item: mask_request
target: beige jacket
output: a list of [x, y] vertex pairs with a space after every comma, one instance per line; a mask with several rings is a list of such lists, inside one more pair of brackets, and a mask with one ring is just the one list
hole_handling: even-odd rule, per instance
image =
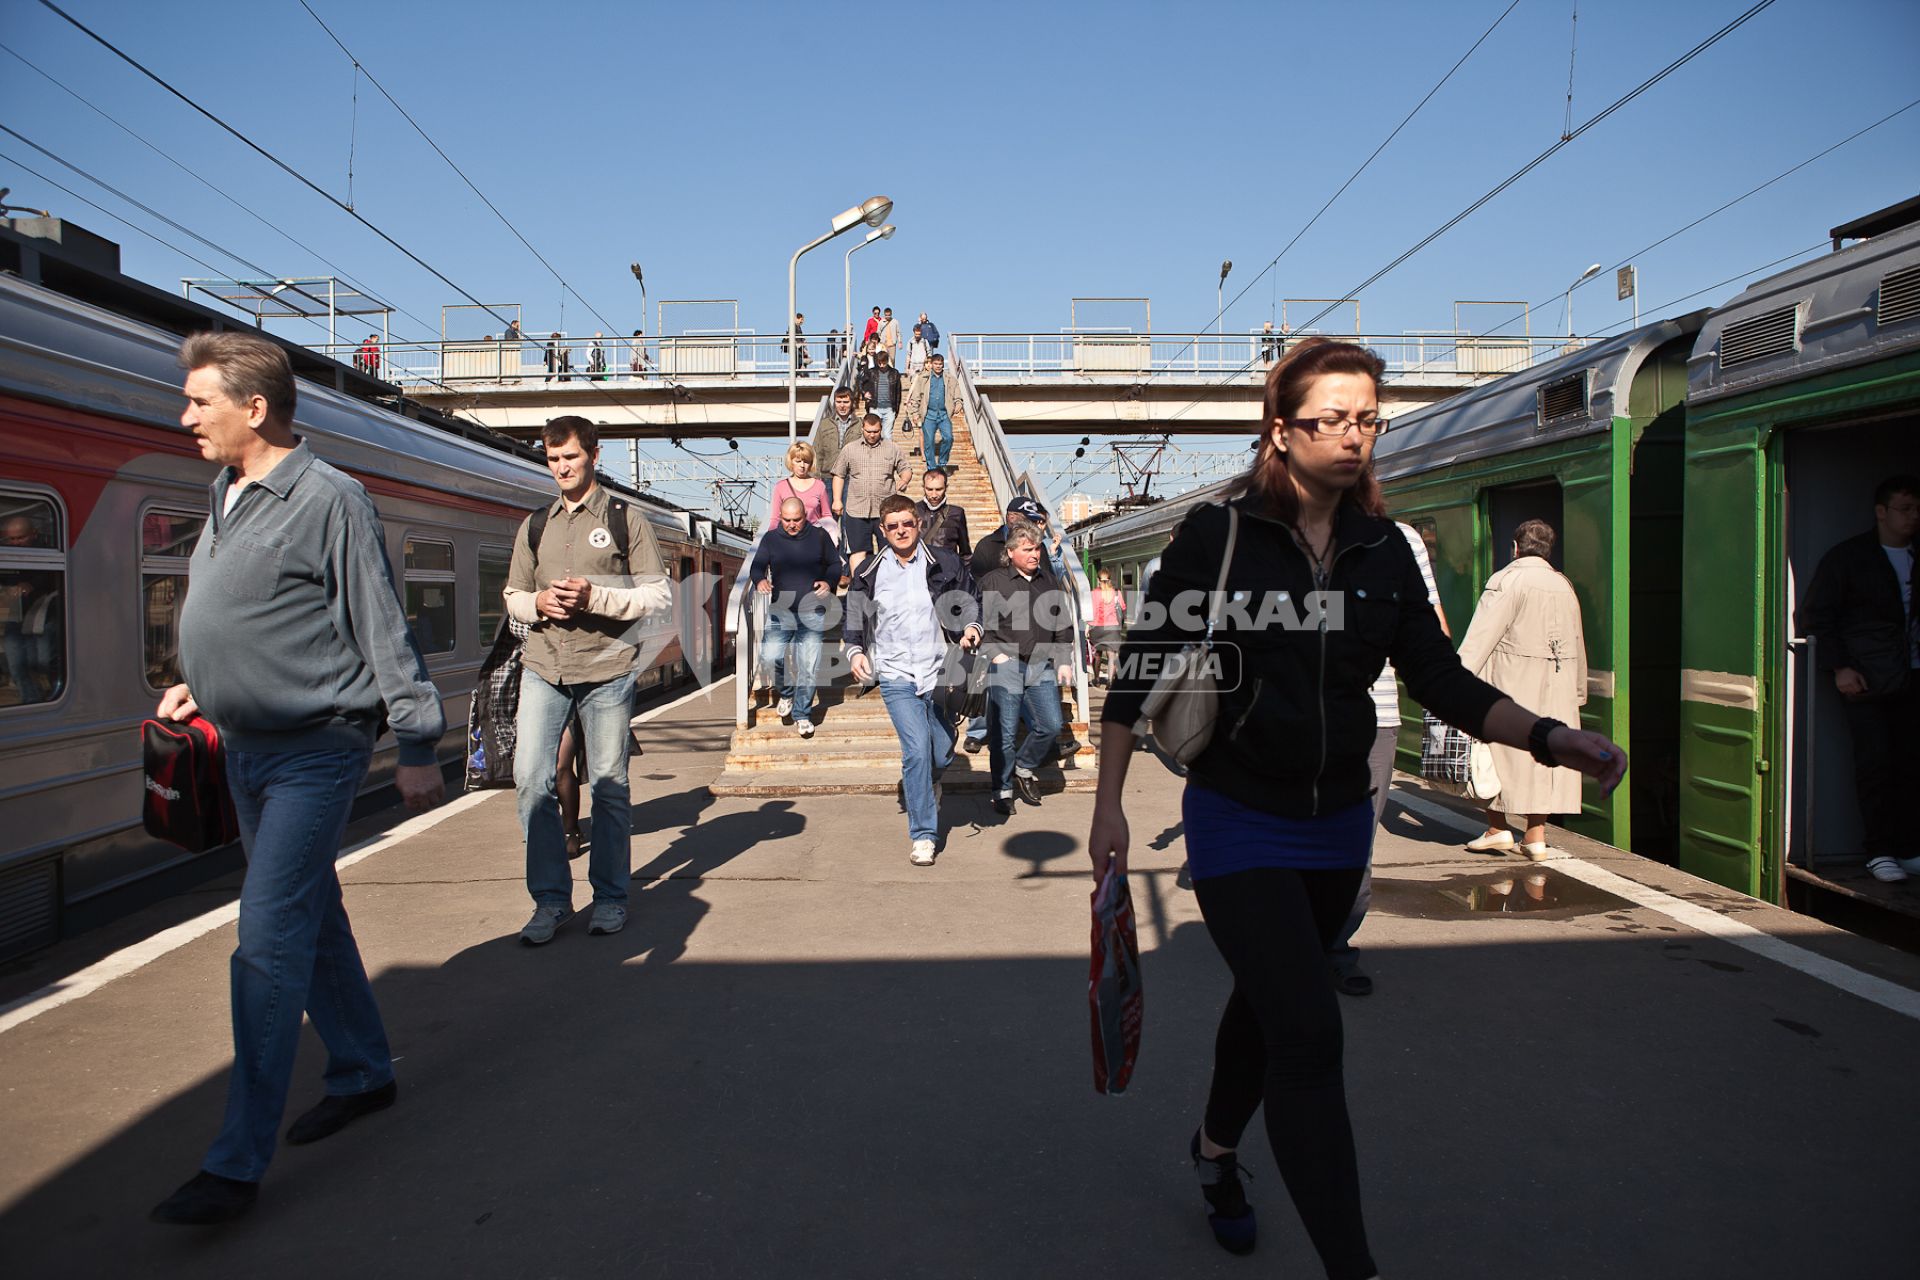
[[[931, 380], [931, 370], [924, 367], [912, 379], [905, 394], [902, 416], [908, 425], [917, 430], [921, 427], [927, 412], [927, 403]], [[943, 374], [944, 397], [949, 418], [957, 424], [963, 419], [964, 397], [957, 385], [958, 381], [950, 372]]]
[[[510, 616], [532, 627], [524, 652], [524, 665], [550, 683], [593, 683], [615, 678], [635, 669], [641, 621], [651, 615], [671, 616], [672, 590], [650, 522], [634, 503], [626, 504], [629, 554], [624, 576], [607, 525], [610, 495], [597, 483], [582, 503], [570, 509], [558, 496], [548, 509], [548, 521], [538, 549], [528, 546], [529, 519], [517, 532], [503, 599]], [[586, 612], [562, 621], [542, 617], [534, 598], [555, 580], [578, 576], [592, 584]]]
[[[1587, 699], [1587, 665], [1580, 604], [1571, 583], [1540, 556], [1520, 557], [1490, 577], [1459, 651], [1462, 664], [1528, 710], [1579, 727], [1579, 709]], [[1578, 813], [1582, 783], [1576, 770], [1540, 766], [1525, 749], [1491, 746], [1502, 789], [1495, 806], [1512, 815]]]

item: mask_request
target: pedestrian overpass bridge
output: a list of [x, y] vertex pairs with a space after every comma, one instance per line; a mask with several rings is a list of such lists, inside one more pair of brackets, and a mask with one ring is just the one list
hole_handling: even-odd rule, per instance
[[[566, 339], [559, 342], [394, 342], [383, 348], [380, 374], [413, 400], [466, 417], [509, 435], [530, 439], [552, 417], [575, 413], [598, 423], [604, 439], [775, 438], [787, 435], [789, 355], [781, 335], [725, 334], [646, 339]], [[992, 402], [1003, 431], [1012, 435], [1242, 434], [1258, 418], [1264, 377], [1273, 362], [1304, 334], [1145, 334], [1105, 332], [950, 334], [944, 354], [965, 369], [976, 391]], [[1374, 348], [1389, 365], [1383, 412], [1400, 415], [1561, 353], [1567, 340], [1449, 333], [1330, 335]], [[819, 399], [844, 375], [845, 360], [827, 362], [829, 335], [800, 335], [798, 385], [802, 429]], [[332, 354], [345, 362], [355, 351], [348, 343]]]

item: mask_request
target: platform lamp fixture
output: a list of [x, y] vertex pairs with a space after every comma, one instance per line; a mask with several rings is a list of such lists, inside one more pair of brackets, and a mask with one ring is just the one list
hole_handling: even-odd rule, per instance
[[1570, 343], [1575, 336], [1571, 306], [1571, 294], [1579, 286], [1595, 276], [1603, 269], [1600, 263], [1593, 263], [1565, 290], [1564, 303], [1567, 327], [1567, 337]]
[[[846, 252], [844, 260], [844, 312], [842, 333], [849, 339], [851, 332], [851, 294], [850, 259], [854, 253], [879, 240], [889, 239], [894, 235], [896, 227], [890, 223], [869, 231], [862, 241], [854, 245]], [[846, 349], [851, 352], [854, 348], [850, 342], [845, 342]]]
[[1217, 288], [1217, 302], [1216, 329], [1217, 335], [1223, 337], [1223, 298], [1224, 282], [1230, 273], [1233, 264], [1230, 259], [1222, 261]]
[[789, 265], [787, 318], [788, 334], [788, 437], [790, 446], [797, 438], [797, 390], [799, 333], [793, 317], [797, 314], [797, 265], [801, 256], [831, 239], [862, 224], [875, 229], [882, 229], [893, 206], [892, 199], [882, 196], [875, 196], [835, 216], [832, 220], [829, 231], [804, 245], [793, 254]]
[[630, 264], [630, 270], [640, 287], [642, 294], [643, 306], [642, 313], [643, 329], [648, 307], [648, 301], [643, 270], [641, 264], [635, 262]]

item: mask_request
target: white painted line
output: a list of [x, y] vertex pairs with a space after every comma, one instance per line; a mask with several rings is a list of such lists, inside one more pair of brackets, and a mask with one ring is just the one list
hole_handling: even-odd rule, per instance
[[[1549, 858], [1545, 865], [1664, 916], [1684, 926], [1763, 957], [1909, 1018], [1920, 1020], [1920, 992], [1861, 971], [1697, 903], [1687, 901], [1642, 884], [1580, 858], [1562, 855]], [[1481, 823], [1423, 798], [1395, 790], [1389, 798], [1417, 815], [1468, 834], [1480, 834]]]
[[[78, 972], [0, 1007], [0, 1035], [47, 1011], [83, 997], [238, 918], [238, 901], [209, 911], [116, 952]], [[427, 830], [499, 793], [498, 789], [467, 793], [429, 812], [409, 818], [389, 830], [347, 848], [336, 861], [336, 871], [344, 869]], [[631, 723], [639, 725], [717, 689], [729, 677], [635, 716]]]

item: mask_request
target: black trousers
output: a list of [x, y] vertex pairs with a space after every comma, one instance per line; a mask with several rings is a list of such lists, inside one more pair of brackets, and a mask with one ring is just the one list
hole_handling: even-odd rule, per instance
[[1375, 1274], [1361, 1211], [1357, 1162], [1344, 1092], [1342, 1019], [1326, 955], [1349, 916], [1362, 870], [1321, 871], [1262, 868], [1194, 881], [1194, 891], [1211, 936], [1234, 977], [1234, 988], [1218, 1027], [1213, 1075], [1205, 1115], [1207, 1137], [1233, 1148], [1262, 1102], [1273, 1155], [1299, 1214], [1331, 1280], [1362, 1280]]
[[1853, 747], [1856, 790], [1864, 828], [1864, 847], [1868, 858], [1883, 856], [1908, 857], [1920, 855], [1920, 839], [1913, 834], [1920, 826], [1910, 789], [1920, 784], [1920, 670], [1909, 677], [1905, 691], [1885, 697], [1851, 700], [1844, 702]]

